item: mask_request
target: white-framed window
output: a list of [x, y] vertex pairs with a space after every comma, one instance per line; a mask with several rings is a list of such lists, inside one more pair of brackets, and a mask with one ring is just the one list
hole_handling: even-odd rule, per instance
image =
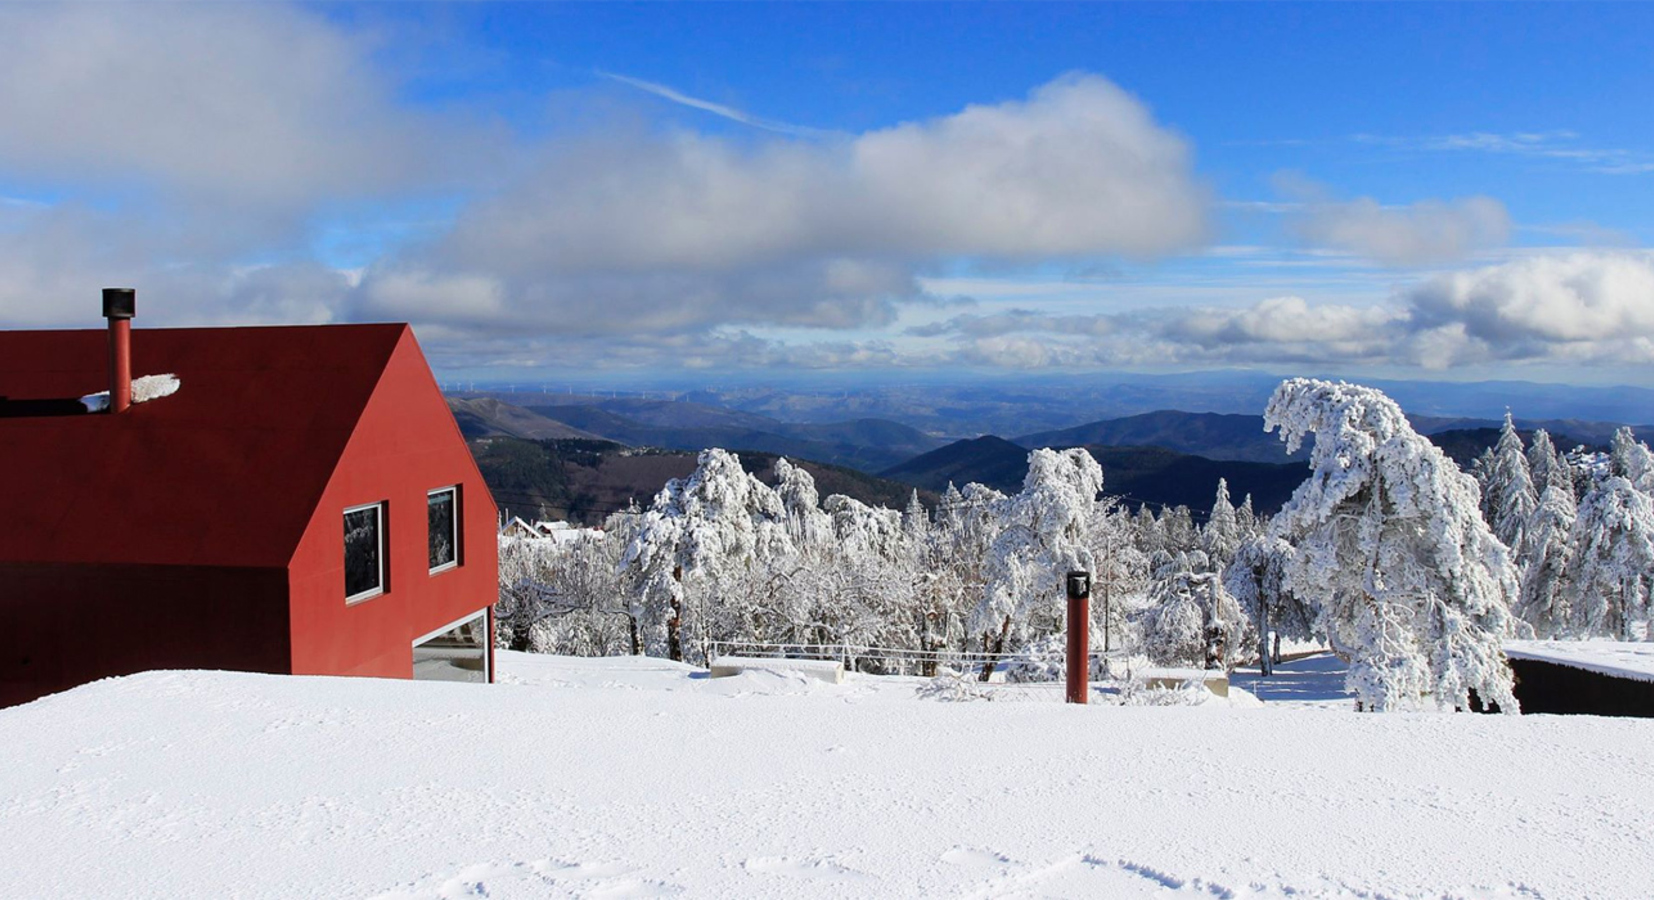
[[384, 593], [385, 574], [384, 503], [374, 503], [348, 508], [344, 512], [344, 587], [346, 603], [354, 603]]
[[460, 565], [459, 491], [458, 485], [430, 491], [427, 495], [428, 527], [428, 569], [432, 575]]

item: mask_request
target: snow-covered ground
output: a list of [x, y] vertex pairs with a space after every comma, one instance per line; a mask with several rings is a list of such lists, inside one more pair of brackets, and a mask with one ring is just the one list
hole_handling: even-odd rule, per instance
[[761, 672], [717, 680], [661, 660], [500, 656], [501, 686], [192, 672], [152, 673], [97, 683], [0, 713], [6, 764], [0, 767], [0, 897], [409, 897], [682, 896], [705, 897], [1649, 897], [1654, 805], [1654, 720], [1351, 713], [1324, 662], [1307, 661], [1265, 686], [1234, 683], [1274, 704], [1166, 708], [920, 700], [915, 679], [850, 678], [838, 685]]

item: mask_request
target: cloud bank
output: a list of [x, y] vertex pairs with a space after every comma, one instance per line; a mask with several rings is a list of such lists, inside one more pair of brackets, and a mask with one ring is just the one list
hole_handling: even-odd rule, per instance
[[1208, 194], [1193, 174], [1185, 141], [1155, 123], [1142, 104], [1102, 77], [1071, 74], [1035, 90], [1026, 98], [857, 135], [809, 141], [778, 138], [747, 142], [683, 132], [603, 134], [540, 149], [527, 176], [467, 208], [441, 240], [369, 269], [365, 284], [376, 315], [434, 311], [425, 299], [452, 286], [456, 325], [477, 309], [470, 292], [485, 278], [500, 301], [490, 309], [501, 324], [555, 327], [578, 333], [696, 328], [717, 325], [779, 325], [839, 328], [886, 324], [901, 302], [922, 299], [917, 274], [954, 257], [1019, 263], [1062, 258], [1151, 257], [1194, 246], [1207, 235]]
[[1313, 304], [1298, 296], [1273, 297], [1242, 308], [1184, 307], [1091, 316], [1053, 315], [1023, 310], [988, 315], [964, 314], [911, 331], [917, 335], [949, 339], [948, 358], [953, 361], [1016, 367], [1283, 363], [1410, 365], [1437, 370], [1460, 365], [1502, 362], [1591, 362], [1635, 365], [1654, 362], [1654, 255], [1646, 252], [1585, 252], [1522, 258], [1499, 265], [1443, 274], [1395, 292], [1386, 302], [1368, 306]]

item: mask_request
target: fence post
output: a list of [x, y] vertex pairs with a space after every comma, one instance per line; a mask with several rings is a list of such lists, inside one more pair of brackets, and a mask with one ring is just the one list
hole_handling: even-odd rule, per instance
[[1066, 580], [1067, 597], [1066, 702], [1084, 704], [1088, 703], [1089, 667], [1090, 574], [1085, 571], [1069, 571]]

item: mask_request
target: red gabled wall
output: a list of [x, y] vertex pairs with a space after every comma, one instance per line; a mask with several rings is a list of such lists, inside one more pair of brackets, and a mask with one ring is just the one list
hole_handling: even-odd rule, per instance
[[[491, 606], [497, 599], [496, 509], [490, 494], [409, 328], [403, 334], [346, 447], [290, 563], [292, 672], [296, 673], [412, 677], [411, 641], [448, 623]], [[383, 501], [387, 508], [387, 589], [383, 594], [349, 605], [345, 604], [343, 518], [345, 508]], [[428, 572], [426, 492], [459, 484], [461, 508], [460, 566], [433, 575]]]

